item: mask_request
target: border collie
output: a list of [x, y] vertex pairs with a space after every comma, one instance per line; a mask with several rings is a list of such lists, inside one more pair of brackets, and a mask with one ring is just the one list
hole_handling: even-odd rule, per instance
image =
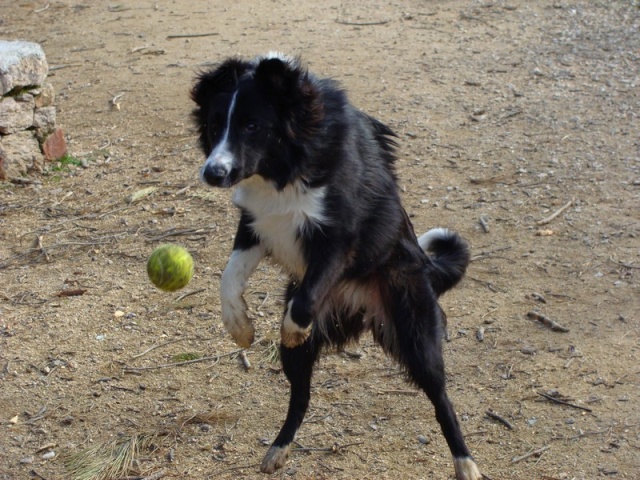
[[254, 340], [254, 329], [243, 296], [249, 278], [263, 258], [269, 256], [290, 275], [281, 327], [281, 358], [284, 372], [290, 383], [290, 399], [286, 422], [261, 463], [261, 471], [270, 474], [285, 464], [295, 435], [309, 406], [312, 369], [324, 345], [341, 347], [370, 330], [376, 342], [405, 368], [409, 380], [422, 389], [435, 407], [435, 414], [452, 454], [457, 480], [478, 480], [482, 477], [466, 446], [452, 405], [447, 396], [441, 343], [444, 317], [436, 299], [462, 279], [469, 261], [469, 247], [459, 235], [444, 229], [433, 229], [418, 238], [400, 200], [394, 165], [396, 144], [391, 129], [352, 106], [336, 81], [314, 77], [298, 60], [275, 52], [250, 61], [232, 58], [198, 77], [190, 95], [196, 105], [193, 114], [206, 160], [200, 174], [204, 182], [213, 187], [234, 187], [233, 201], [241, 213], [232, 253], [221, 279], [222, 322], [239, 346], [248, 348]]

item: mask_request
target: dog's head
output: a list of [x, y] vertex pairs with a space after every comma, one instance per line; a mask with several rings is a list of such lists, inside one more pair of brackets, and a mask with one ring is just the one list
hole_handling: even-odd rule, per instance
[[199, 130], [200, 144], [207, 158], [201, 170], [201, 177], [207, 184], [218, 187], [229, 187], [256, 174], [274, 183], [280, 190], [300, 175], [301, 162], [310, 139], [318, 129], [323, 119], [323, 108], [318, 89], [314, 81], [298, 61], [277, 55], [268, 55], [251, 62], [234, 59], [229, 59], [213, 70], [201, 74], [191, 92], [191, 97], [196, 104], [193, 115]]

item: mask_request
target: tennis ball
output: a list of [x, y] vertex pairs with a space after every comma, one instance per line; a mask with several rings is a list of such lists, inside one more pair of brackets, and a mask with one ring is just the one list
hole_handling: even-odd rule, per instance
[[152, 283], [158, 288], [164, 291], [172, 292], [180, 289], [186, 286], [192, 278], [194, 268], [193, 259], [187, 250], [180, 246], [172, 244], [165, 244], [155, 249], [149, 258], [147, 264], [147, 273]]

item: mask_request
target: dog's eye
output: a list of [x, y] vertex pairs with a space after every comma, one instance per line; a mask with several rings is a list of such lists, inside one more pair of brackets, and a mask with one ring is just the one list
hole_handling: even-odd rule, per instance
[[245, 125], [245, 127], [246, 131], [250, 133], [256, 132], [258, 129], [258, 125], [256, 122], [250, 121]]

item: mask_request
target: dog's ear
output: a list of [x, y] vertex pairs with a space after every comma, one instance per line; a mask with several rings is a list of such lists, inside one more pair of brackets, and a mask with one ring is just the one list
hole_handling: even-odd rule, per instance
[[258, 84], [267, 89], [273, 94], [279, 94], [292, 93], [295, 89], [302, 72], [298, 65], [286, 60], [276, 57], [261, 59], [256, 69], [255, 79]]
[[198, 76], [195, 84], [190, 93], [191, 98], [198, 106], [206, 108], [213, 96], [219, 93], [226, 92], [232, 92], [238, 83], [240, 78], [251, 66], [250, 64], [237, 59], [232, 58], [227, 60], [214, 70], [202, 73]]
[[261, 60], [255, 70], [255, 82], [265, 90], [276, 105], [285, 121], [285, 131], [292, 141], [313, 134], [324, 116], [324, 110], [319, 89], [306, 70], [302, 68], [297, 60], [290, 60], [274, 57]]

